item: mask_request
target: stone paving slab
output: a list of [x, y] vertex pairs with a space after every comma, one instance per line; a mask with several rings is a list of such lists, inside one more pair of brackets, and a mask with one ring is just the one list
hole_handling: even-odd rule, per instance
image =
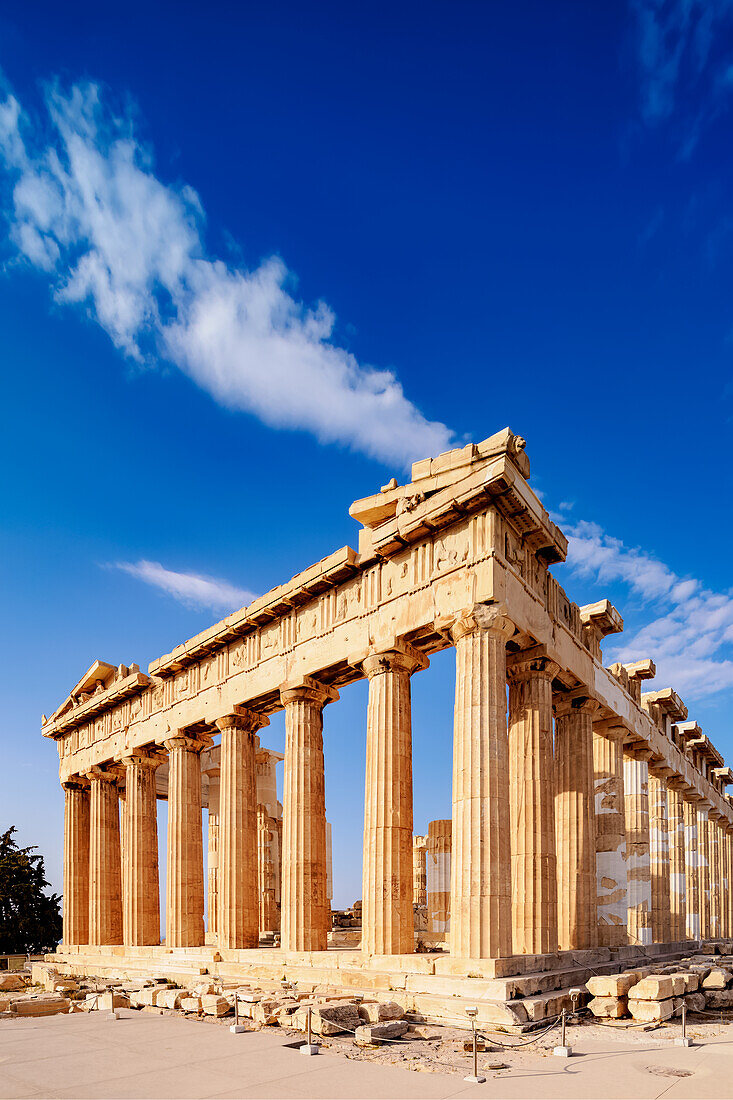
[[[691, 1049], [675, 1048], [666, 1035], [631, 1042], [618, 1035], [604, 1042], [573, 1039], [579, 1056], [564, 1061], [545, 1052], [505, 1071], [486, 1071], [487, 1084], [470, 1086], [456, 1073], [416, 1072], [396, 1066], [353, 1060], [329, 1051], [308, 1060], [285, 1044], [293, 1039], [274, 1029], [234, 1036], [227, 1028], [174, 1017], [158, 1017], [125, 1010], [118, 1021], [110, 1021], [105, 1013], [0, 1021], [0, 1100], [29, 1100], [71, 1097], [119, 1100], [126, 1098], [222, 1100], [227, 1097], [297, 1098], [365, 1098], [418, 1097], [422, 1100], [456, 1097], [559, 1098], [583, 1097], [652, 1100], [664, 1096], [665, 1100], [733, 1100], [733, 1031], [726, 1027]], [[674, 1076], [678, 1070], [691, 1076]]]

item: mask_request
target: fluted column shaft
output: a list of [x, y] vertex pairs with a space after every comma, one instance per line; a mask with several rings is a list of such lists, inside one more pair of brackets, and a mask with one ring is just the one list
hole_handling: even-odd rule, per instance
[[511, 918], [509, 808], [509, 769], [506, 712], [506, 640], [513, 635], [513, 626], [501, 609], [493, 605], [477, 605], [457, 618], [452, 630], [456, 651], [452, 803], [451, 956], [470, 959], [505, 957], [512, 951]]
[[668, 943], [671, 939], [671, 894], [668, 791], [664, 777], [656, 775], [650, 770], [648, 791], [649, 805], [650, 859], [652, 909], [651, 914], [652, 942], [657, 943]]
[[720, 907], [720, 877], [719, 854], [719, 831], [717, 818], [709, 812], [708, 821], [710, 872], [710, 934], [712, 938], [718, 938], [721, 934]]
[[686, 934], [688, 939], [697, 940], [701, 939], [700, 894], [700, 874], [698, 844], [698, 816], [696, 802], [687, 800], [683, 802], [685, 833], [686, 900]]
[[710, 938], [711, 932], [710, 879], [710, 841], [708, 825], [708, 803], [698, 801], [697, 808], [698, 866], [700, 917], [700, 932], [701, 938], [706, 939]]
[[588, 949], [598, 943], [598, 929], [596, 907], [596, 852], [593, 744], [593, 715], [598, 708], [598, 702], [583, 695], [572, 697], [555, 696], [555, 826], [557, 861], [558, 939], [560, 949]]
[[510, 658], [507, 668], [509, 680], [509, 773], [513, 946], [513, 954], [541, 954], [555, 952], [558, 948], [557, 866], [555, 839], [552, 692], [552, 681], [558, 667], [544, 655], [530, 652]]
[[625, 728], [605, 721], [594, 724], [593, 740], [596, 852], [596, 908], [598, 924], [598, 941], [601, 946], [620, 946], [628, 943], [627, 862], [625, 811], [623, 742], [626, 735]]
[[88, 781], [79, 777], [62, 783], [65, 795], [64, 828], [63, 905], [63, 941], [65, 945], [87, 944], [89, 940], [89, 882], [90, 860], [90, 794]]
[[221, 733], [219, 824], [219, 872], [218, 877], [219, 909], [217, 921], [218, 945], [228, 949], [256, 948], [259, 943], [258, 848], [256, 786], [256, 730], [270, 722], [265, 716], [243, 707], [237, 707], [234, 713], [217, 720], [216, 724]]
[[651, 915], [652, 900], [651, 891], [648, 783], [649, 776], [647, 754], [643, 752], [624, 755], [624, 775], [627, 852], [627, 878], [628, 938], [631, 945], [647, 945], [652, 942]]
[[166, 740], [164, 744], [169, 753], [166, 935], [166, 947], [190, 947], [204, 945], [204, 894], [202, 816], [202, 791], [200, 754], [210, 741], [181, 735]]
[[155, 770], [162, 761], [161, 755], [136, 753], [122, 758], [121, 762], [125, 768], [125, 800], [123, 806], [123, 854], [122, 877], [123, 907], [123, 937], [125, 945], [133, 946], [160, 944], [160, 920], [157, 811]]
[[218, 772], [209, 774], [208, 824], [207, 837], [207, 931], [210, 937], [214, 942], [218, 942], [219, 880], [219, 816], [220, 794], [220, 777]]
[[440, 934], [444, 934], [450, 931], [450, 896], [452, 849], [452, 820], [431, 820], [428, 830], [426, 877], [426, 887], [428, 930]]
[[284, 769], [281, 906], [281, 944], [284, 949], [295, 951], [326, 951], [330, 917], [326, 888], [326, 841], [325, 782], [323, 744], [323, 706], [338, 697], [338, 693], [308, 678], [305, 682], [282, 691], [281, 698], [286, 713], [286, 741]]
[[413, 809], [411, 705], [410, 678], [413, 672], [428, 665], [426, 660], [409, 646], [399, 645], [389, 651], [369, 655], [362, 665], [369, 682], [364, 817], [362, 916], [362, 952], [379, 955], [410, 953], [414, 952], [414, 932], [412, 863]]
[[113, 945], [123, 943], [119, 798], [117, 783], [118, 773], [116, 769], [94, 768], [86, 774], [90, 781], [90, 840], [89, 903], [89, 944]]
[[280, 927], [280, 916], [276, 900], [276, 864], [273, 857], [276, 841], [277, 822], [270, 817], [266, 806], [260, 804], [257, 808], [258, 856], [259, 902], [259, 928], [261, 934], [277, 932]]
[[727, 930], [726, 934], [729, 938], [733, 938], [733, 826], [727, 825], [725, 835], [725, 842], [727, 873], [726, 903], [727, 923]]
[[427, 836], [413, 836], [413, 905], [423, 908], [427, 906], [427, 869], [426, 864]]
[[681, 792], [676, 786], [669, 786], [667, 795], [669, 828], [670, 884], [670, 938], [672, 942], [680, 942], [686, 938], [686, 871], [684, 805]]

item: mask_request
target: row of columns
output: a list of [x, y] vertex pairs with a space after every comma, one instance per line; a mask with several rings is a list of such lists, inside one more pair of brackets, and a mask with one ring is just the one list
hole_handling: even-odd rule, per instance
[[[595, 702], [579, 691], [554, 697], [554, 740], [552, 683], [558, 669], [539, 647], [506, 657], [514, 627], [497, 605], [477, 605], [456, 617], [451, 627], [456, 656], [452, 801], [451, 954], [467, 959], [543, 953], [604, 943], [651, 942], [679, 931], [684, 897], [685, 931], [712, 935], [733, 929], [721, 878], [730, 878], [731, 839], [703, 809], [680, 799], [662, 776], [651, 776], [644, 752], [624, 751], [625, 731], [610, 721], [594, 723]], [[87, 782], [66, 783], [66, 943], [157, 943], [157, 873], [154, 774], [158, 753], [125, 757], [123, 905], [119, 905], [120, 847], [116, 769], [95, 768], [88, 774], [89, 824], [85, 825]], [[397, 643], [364, 659], [362, 669], [369, 682], [363, 853], [363, 952], [380, 956], [414, 951], [412, 768], [410, 679], [428, 660], [406, 643]], [[287, 725], [282, 835], [281, 944], [290, 951], [325, 950], [330, 919], [327, 893], [323, 707], [338, 698], [337, 690], [309, 678], [280, 692]], [[217, 942], [224, 948], [257, 947], [259, 933], [255, 737], [267, 718], [240, 706], [216, 723], [222, 738], [217, 848]], [[201, 825], [201, 753], [211, 738], [182, 733], [165, 741], [170, 763], [166, 942], [170, 947], [203, 945], [204, 882]], [[672, 805], [677, 823], [673, 834], [668, 827]], [[83, 866], [89, 866], [86, 906]]]

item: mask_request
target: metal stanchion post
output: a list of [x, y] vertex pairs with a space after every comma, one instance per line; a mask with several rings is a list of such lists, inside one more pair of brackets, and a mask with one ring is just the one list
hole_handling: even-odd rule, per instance
[[472, 1046], [473, 1068], [473, 1074], [465, 1077], [464, 1080], [471, 1083], [484, 1083], [486, 1078], [478, 1074], [477, 1059], [477, 1043], [476, 1020], [478, 1009], [477, 1007], [467, 1007], [465, 1010], [471, 1021], [472, 1029]]
[[240, 1024], [239, 1019], [238, 1005], [239, 1003], [239, 994], [238, 990], [235, 990], [234, 997], [235, 1023], [230, 1026], [230, 1032], [237, 1034], [244, 1033], [246, 1030], [245, 1026]]
[[681, 1012], [681, 1016], [682, 1032], [681, 1036], [674, 1039], [674, 1045], [685, 1047], [691, 1047], [693, 1043], [691, 1038], [687, 1037], [686, 1030], [686, 1021], [687, 1009], [686, 1002], [683, 1000]]
[[320, 1049], [319, 1045], [312, 1042], [312, 1007], [308, 1005], [307, 1012], [307, 1042], [299, 1047], [300, 1053], [309, 1056], [317, 1054]]
[[572, 1055], [572, 1049], [566, 1042], [566, 1011], [564, 1006], [561, 1011], [561, 1042], [559, 1046], [554, 1047], [553, 1052], [554, 1056], [569, 1057]]

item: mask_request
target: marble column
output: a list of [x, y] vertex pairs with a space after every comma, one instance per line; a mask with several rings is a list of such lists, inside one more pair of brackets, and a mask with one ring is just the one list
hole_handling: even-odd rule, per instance
[[685, 800], [683, 804], [685, 833], [686, 902], [686, 935], [688, 939], [701, 940], [700, 892], [700, 876], [698, 842], [698, 821], [697, 806], [695, 800]]
[[413, 905], [424, 909], [427, 905], [427, 877], [426, 856], [428, 837], [415, 835], [413, 839]]
[[708, 823], [708, 815], [709, 803], [701, 799], [697, 804], [698, 870], [700, 918], [700, 935], [702, 939], [709, 939], [711, 935], [710, 876], [710, 851]]
[[651, 915], [652, 943], [667, 943], [671, 941], [671, 895], [668, 791], [666, 783], [666, 768], [661, 775], [650, 767], [648, 784], [650, 853], [651, 892], [652, 906]]
[[558, 951], [557, 865], [555, 839], [552, 690], [552, 681], [558, 668], [542, 651], [530, 650], [510, 657], [507, 662], [509, 685], [509, 773], [513, 948], [513, 954], [543, 954]]
[[414, 949], [414, 930], [412, 862], [413, 815], [411, 706], [410, 677], [416, 670], [427, 667], [427, 660], [410, 646], [399, 642], [394, 648], [367, 656], [362, 667], [369, 681], [364, 818], [362, 913], [362, 951], [366, 954], [384, 955], [412, 953]]
[[727, 877], [728, 887], [726, 893], [727, 931], [726, 936], [733, 939], [733, 824], [727, 824], [725, 834], [725, 845], [727, 868]]
[[323, 745], [323, 706], [338, 697], [338, 692], [307, 677], [303, 682], [281, 691], [281, 700], [285, 709], [286, 731], [282, 833], [281, 948], [293, 951], [326, 951], [330, 917], [326, 893], [326, 839], [325, 784]]
[[168, 804], [166, 935], [167, 948], [201, 946], [205, 943], [202, 814], [202, 791], [200, 753], [210, 745], [210, 738], [200, 738], [182, 733], [166, 740], [164, 744], [169, 754], [169, 781]]
[[651, 892], [648, 782], [648, 751], [632, 749], [624, 753], [624, 776], [627, 849], [627, 888], [628, 938], [631, 945], [649, 945], [652, 941], [651, 916], [652, 897]]
[[116, 767], [93, 767], [87, 774], [90, 784], [90, 845], [89, 898], [89, 943], [97, 945], [117, 945], [123, 943], [119, 795], [117, 783], [119, 771]]
[[276, 933], [280, 926], [280, 917], [276, 899], [276, 869], [273, 857], [273, 850], [276, 838], [277, 823], [269, 816], [266, 805], [258, 804], [257, 811], [258, 858], [259, 924], [260, 935]]
[[451, 956], [468, 959], [495, 958], [512, 954], [509, 810], [509, 769], [506, 715], [506, 643], [515, 630], [500, 606], [480, 604], [459, 616], [451, 629], [456, 651], [452, 804]]
[[78, 775], [62, 783], [65, 801], [64, 820], [63, 909], [63, 945], [87, 944], [89, 940], [89, 883], [90, 861], [90, 794], [88, 781]]
[[712, 938], [719, 938], [721, 934], [720, 907], [721, 893], [720, 889], [719, 836], [717, 813], [711, 809], [708, 815], [708, 842], [710, 869], [710, 934]]
[[593, 724], [593, 735], [596, 850], [596, 905], [599, 945], [611, 947], [626, 945], [628, 940], [627, 873], [623, 743], [627, 733], [626, 729], [613, 720], [604, 720]]
[[157, 812], [155, 771], [162, 761], [162, 755], [141, 750], [122, 757], [120, 763], [125, 767], [125, 800], [123, 806], [123, 854], [122, 877], [123, 912], [123, 939], [126, 947], [160, 944], [160, 921]]
[[426, 896], [428, 931], [437, 934], [447, 934], [450, 929], [450, 892], [452, 852], [452, 821], [448, 819], [431, 821], [428, 828], [426, 872]]
[[558, 941], [560, 950], [592, 948], [598, 941], [598, 927], [596, 907], [596, 849], [593, 738], [593, 717], [599, 703], [583, 694], [555, 695], [555, 826], [557, 861]]
[[671, 780], [668, 784], [668, 802], [670, 877], [670, 938], [672, 942], [680, 942], [686, 939], [686, 876], [684, 803], [679, 785], [682, 780]]
[[231, 949], [257, 948], [259, 943], [258, 844], [256, 787], [256, 730], [270, 723], [267, 717], [245, 707], [236, 707], [232, 713], [217, 720], [216, 725], [221, 734], [219, 828], [219, 872], [218, 877], [219, 909], [217, 921], [217, 941], [220, 947]]
[[220, 796], [220, 779], [219, 768], [208, 772], [209, 778], [208, 818], [207, 844], [207, 939], [214, 943], [218, 941], [219, 875], [219, 818]]

